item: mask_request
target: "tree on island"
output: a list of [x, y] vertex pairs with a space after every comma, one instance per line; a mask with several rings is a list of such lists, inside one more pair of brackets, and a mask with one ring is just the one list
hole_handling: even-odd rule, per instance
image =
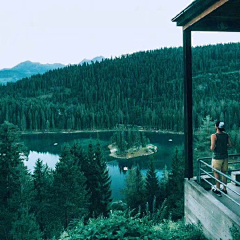
[[118, 155], [123, 154], [125, 154], [127, 150], [135, 148], [138, 150], [142, 148], [148, 146], [146, 145], [150, 143], [150, 140], [146, 137], [144, 133], [133, 129], [128, 129], [128, 131], [121, 131], [115, 132], [111, 139], [111, 143], [115, 146], [117, 147], [117, 153]]

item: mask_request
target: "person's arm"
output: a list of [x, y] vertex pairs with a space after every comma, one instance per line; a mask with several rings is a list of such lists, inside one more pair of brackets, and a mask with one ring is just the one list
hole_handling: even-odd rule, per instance
[[232, 148], [232, 144], [230, 136], [228, 134], [228, 147], [231, 148]]
[[215, 148], [216, 140], [216, 136], [217, 135], [213, 134], [211, 136], [211, 144], [210, 149], [213, 151]]

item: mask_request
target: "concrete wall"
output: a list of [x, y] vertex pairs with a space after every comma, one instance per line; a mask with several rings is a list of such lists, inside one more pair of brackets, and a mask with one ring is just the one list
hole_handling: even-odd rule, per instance
[[217, 199], [210, 193], [205, 190], [193, 180], [189, 180], [185, 179], [184, 188], [185, 186], [185, 222], [188, 223], [200, 224], [205, 235], [208, 239], [213, 240], [220, 240], [218, 239], [227, 240], [232, 239], [231, 237], [230, 228], [234, 225], [240, 230], [240, 218], [235, 213], [230, 210]]

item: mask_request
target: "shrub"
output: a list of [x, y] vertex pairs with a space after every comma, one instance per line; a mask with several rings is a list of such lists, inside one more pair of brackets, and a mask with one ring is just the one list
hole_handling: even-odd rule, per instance
[[191, 240], [206, 240], [206, 239], [203, 234], [201, 229], [193, 224], [185, 225], [183, 220], [180, 220], [176, 222], [169, 220], [165, 220], [164, 222], [160, 224], [153, 227], [153, 228], [157, 234], [160, 238], [161, 239], [168, 240], [172, 239]]
[[179, 239], [190, 240], [192, 239], [197, 240], [201, 240], [205, 239], [202, 234], [200, 230], [196, 227], [192, 225], [185, 226], [182, 220], [176, 223], [169, 220], [162, 223], [158, 225], [152, 225], [146, 222], [144, 218], [140, 218], [139, 215], [131, 216], [131, 212], [113, 211], [108, 218], [100, 217], [96, 219], [90, 219], [86, 225], [83, 221], [79, 221], [72, 225], [67, 234], [65, 233], [62, 235], [61, 240], [85, 240], [89, 239], [93, 240], [97, 239], [106, 240], [122, 240], [140, 239], [147, 240], [162, 240]]
[[240, 232], [238, 228], [234, 225], [230, 228], [230, 230], [232, 237], [233, 240], [239, 240], [240, 238]]

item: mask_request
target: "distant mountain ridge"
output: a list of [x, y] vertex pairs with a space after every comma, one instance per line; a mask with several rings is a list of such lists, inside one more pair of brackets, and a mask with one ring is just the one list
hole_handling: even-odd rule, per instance
[[[38, 62], [25, 61], [25, 62], [20, 63], [12, 68], [8, 68], [2, 69], [0, 71], [0, 84], [4, 85], [8, 82], [15, 82], [23, 78], [30, 77], [33, 75], [39, 74], [43, 74], [48, 71], [51, 70], [66, 67], [66, 65], [60, 63], [48, 64], [42, 64]], [[97, 62], [100, 62], [105, 59], [103, 56], [98, 56], [90, 60], [88, 59], [83, 59], [79, 64], [81, 65], [85, 63], [89, 64]]]
[[14, 68], [4, 69], [0, 70], [0, 83], [5, 84], [8, 82], [15, 82], [23, 78], [32, 76], [33, 75], [38, 74], [42, 74], [50, 70], [61, 68], [65, 67], [65, 65], [59, 63], [49, 64], [42, 64], [37, 62], [25, 61], [13, 67]]
[[101, 62], [101, 61], [106, 59], [102, 56], [97, 56], [99, 57], [96, 57], [90, 60], [88, 59], [83, 59], [79, 64], [81, 65], [85, 63], [91, 64], [93, 61], [93, 63], [97, 62]]

